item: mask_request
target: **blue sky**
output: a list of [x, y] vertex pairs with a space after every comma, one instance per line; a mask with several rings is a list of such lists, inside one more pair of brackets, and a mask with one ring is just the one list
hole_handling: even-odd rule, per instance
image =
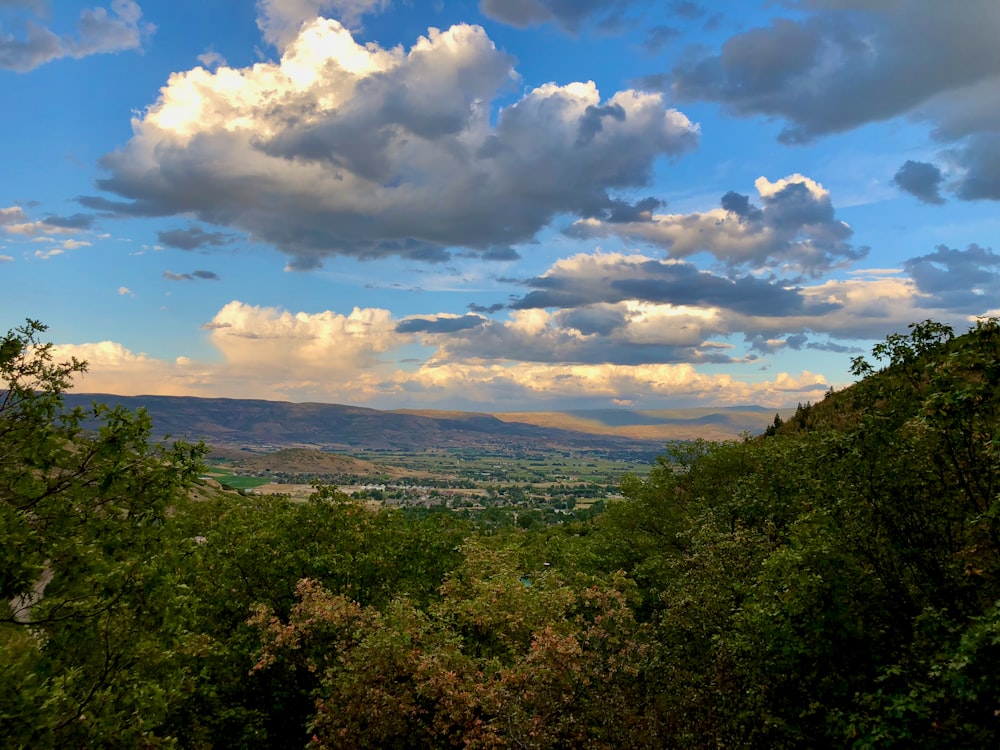
[[979, 316], [1000, 313], [1000, 60], [1000, 6], [993, 0], [786, 0], [782, 2], [646, 2], [638, 0], [288, 0], [175, 2], [0, 0], [0, 264], [0, 324], [9, 329], [28, 317], [43, 320], [60, 354], [90, 361], [82, 390], [339, 402], [387, 408], [424, 407], [485, 410], [732, 405], [794, 406], [847, 383], [850, 358], [912, 322], [932, 318], [964, 330]]

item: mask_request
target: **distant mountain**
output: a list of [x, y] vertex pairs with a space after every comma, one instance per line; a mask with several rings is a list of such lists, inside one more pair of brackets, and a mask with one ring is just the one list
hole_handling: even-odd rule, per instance
[[592, 451], [641, 457], [661, 453], [664, 441], [543, 426], [498, 418], [492, 415], [466, 412], [428, 412], [388, 411], [333, 404], [279, 402], [260, 400], [155, 396], [128, 397], [103, 394], [72, 394], [66, 396], [67, 406], [88, 406], [94, 401], [123, 406], [131, 410], [146, 409], [153, 421], [155, 435], [204, 441], [216, 447], [270, 450], [286, 447], [312, 447], [335, 451], [368, 450], [416, 450], [465, 448], [500, 453], [547, 451]]
[[759, 434], [772, 424], [776, 413], [785, 418], [793, 414], [795, 409], [769, 409], [757, 406], [738, 406], [734, 407], [704, 407], [658, 410], [601, 409], [558, 412], [513, 412], [496, 414], [500, 419], [515, 421], [546, 427], [642, 440], [666, 441], [695, 439], [720, 440], [734, 439], [743, 433]]

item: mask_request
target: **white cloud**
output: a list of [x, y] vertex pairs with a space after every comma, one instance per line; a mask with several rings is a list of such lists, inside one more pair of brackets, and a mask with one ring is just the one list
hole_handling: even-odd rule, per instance
[[316, 19], [306, 22], [276, 63], [259, 63], [250, 68], [195, 69], [171, 75], [157, 102], [133, 122], [134, 135], [127, 145], [101, 160], [111, 174], [98, 185], [133, 201], [85, 198], [87, 206], [139, 215], [189, 215], [206, 222], [241, 229], [291, 255], [291, 268], [308, 270], [336, 253], [363, 258], [398, 256], [430, 262], [446, 260], [450, 247], [467, 247], [487, 254], [495, 248], [529, 240], [558, 214], [590, 215], [620, 204], [611, 193], [646, 186], [659, 156], [680, 154], [696, 146], [699, 131], [682, 113], [668, 108], [662, 95], [626, 90], [604, 99], [593, 82], [540, 86], [496, 114], [491, 103], [517, 80], [512, 58], [495, 47], [482, 28], [465, 25], [430, 31], [408, 51], [358, 44], [336, 20]]
[[[560, 405], [628, 400], [648, 406], [699, 402], [717, 404], [754, 403], [779, 406], [812, 399], [831, 385], [823, 376], [810, 372], [778, 373], [765, 380], [749, 370], [745, 376], [705, 372], [693, 361], [559, 361], [559, 356], [586, 350], [588, 336], [561, 326], [559, 314], [541, 310], [517, 311], [506, 323], [494, 323], [493, 335], [514, 343], [504, 356], [487, 356], [466, 346], [476, 338], [460, 327], [452, 333], [399, 333], [400, 321], [384, 309], [353, 309], [349, 314], [293, 312], [234, 301], [224, 306], [205, 327], [218, 359], [201, 361], [182, 355], [168, 361], [133, 352], [116, 342], [60, 347], [59, 354], [87, 359], [91, 368], [76, 389], [127, 394], [155, 393], [369, 404], [380, 407], [461, 404], [482, 409], [520, 408], [527, 402]], [[662, 355], [706, 345], [703, 336], [709, 329], [762, 330], [770, 324], [791, 331], [780, 319], [733, 317], [724, 312], [630, 303], [618, 306], [627, 318], [621, 330], [596, 341], [610, 354], [648, 343], [660, 348]], [[879, 338], [891, 329], [903, 330], [920, 306], [911, 282], [880, 278], [818, 285], [807, 293], [825, 299], [849, 299], [852, 306], [816, 325], [815, 321], [789, 321], [836, 335], [870, 336], [877, 323]], [[552, 350], [548, 360], [518, 358], [533, 337]], [[403, 366], [398, 360], [417, 351], [414, 346], [420, 340], [433, 351], [413, 366]], [[440, 314], [422, 320], [429, 327], [462, 318]], [[773, 347], [784, 346], [786, 339], [774, 334]]]
[[814, 276], [865, 257], [868, 248], [851, 245], [853, 231], [849, 225], [836, 218], [829, 192], [817, 182], [798, 173], [773, 182], [762, 176], [754, 182], [762, 205], [754, 205], [748, 196], [730, 192], [723, 196], [720, 208], [687, 214], [653, 214], [642, 220], [617, 222], [591, 218], [576, 221], [567, 232], [577, 237], [600, 237], [615, 236], [663, 247], [675, 258], [685, 258], [704, 251], [711, 254], [731, 268], [744, 268], [756, 271], [767, 269], [787, 274], [806, 274]]
[[164, 362], [143, 353], [136, 353], [116, 342], [104, 341], [77, 345], [65, 344], [53, 347], [53, 355], [58, 361], [75, 357], [88, 363], [88, 371], [74, 379], [74, 391], [123, 395], [190, 395], [199, 393], [199, 388], [206, 383], [205, 377], [213, 379], [208, 370], [189, 363], [184, 364]]
[[13, 262], [14, 258], [12, 256], [8, 255], [0, 255], [0, 262]]
[[[812, 398], [829, 386], [823, 376], [805, 372], [795, 376], [783, 372], [770, 381], [743, 382], [730, 375], [705, 374], [688, 364], [635, 366], [454, 363], [428, 363], [414, 371], [397, 370], [383, 375], [359, 366], [360, 359], [342, 358], [332, 352], [329, 339], [319, 342], [312, 338], [285, 340], [269, 336], [267, 330], [253, 347], [228, 348], [223, 363], [200, 363], [182, 356], [172, 361], [158, 360], [109, 341], [94, 344], [62, 345], [53, 350], [57, 359], [75, 356], [89, 363], [88, 371], [74, 383], [75, 391], [123, 394], [188, 395], [370, 404], [387, 408], [410, 405], [477, 405], [486, 411], [522, 407], [526, 400], [554, 403], [606, 402], [624, 398], [646, 405], [701, 402], [721, 405], [747, 403], [780, 406]], [[283, 330], [296, 322], [269, 319]], [[305, 325], [312, 331], [316, 321], [305, 320]], [[291, 355], [294, 365], [281, 361]]]

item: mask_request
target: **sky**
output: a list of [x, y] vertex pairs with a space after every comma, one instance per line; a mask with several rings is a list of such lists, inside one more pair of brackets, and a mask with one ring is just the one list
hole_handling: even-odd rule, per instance
[[851, 383], [850, 362], [888, 335], [930, 318], [962, 331], [1000, 310], [1000, 7], [996, 0], [674, 0], [31, 0], [0, 0], [0, 330], [41, 319], [59, 357], [78, 356], [90, 365], [75, 387], [85, 392], [205, 396], [485, 411], [759, 405], [794, 406]]

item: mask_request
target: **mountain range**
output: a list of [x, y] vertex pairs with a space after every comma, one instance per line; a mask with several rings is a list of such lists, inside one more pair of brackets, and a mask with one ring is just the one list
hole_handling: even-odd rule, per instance
[[332, 451], [379, 450], [477, 449], [490, 452], [579, 451], [646, 453], [661, 451], [664, 443], [671, 440], [734, 438], [744, 431], [761, 432], [772, 420], [775, 412], [757, 407], [655, 411], [602, 410], [566, 412], [525, 412], [492, 414], [475, 412], [402, 410], [388, 411], [346, 405], [237, 399], [160, 396], [127, 396], [70, 393], [64, 398], [68, 407], [89, 407], [94, 401], [147, 411], [153, 421], [155, 437], [169, 436], [191, 440], [202, 440], [218, 448], [271, 449], [286, 447], [315, 447]]

